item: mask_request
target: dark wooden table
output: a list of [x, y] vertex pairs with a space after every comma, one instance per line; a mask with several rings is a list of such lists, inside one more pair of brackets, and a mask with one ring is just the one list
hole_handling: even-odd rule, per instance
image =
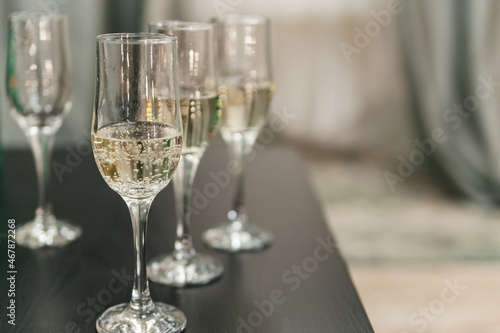
[[[373, 332], [368, 319], [347, 271], [345, 263], [332, 240], [317, 200], [312, 192], [297, 154], [291, 148], [271, 145], [258, 153], [249, 166], [247, 177], [248, 209], [251, 220], [275, 234], [274, 245], [263, 252], [232, 255], [211, 252], [223, 261], [226, 271], [221, 279], [207, 286], [183, 289], [173, 288], [151, 283], [152, 298], [177, 306], [184, 311], [188, 319], [187, 333], [224, 333], [245, 332], [288, 333]], [[81, 226], [84, 232], [80, 240], [65, 248], [30, 250], [18, 246], [16, 250], [16, 326], [8, 325], [6, 313], [7, 289], [5, 284], [7, 243], [5, 235], [7, 218], [15, 218], [18, 225], [32, 217], [36, 202], [36, 181], [32, 157], [27, 150], [4, 151], [2, 165], [1, 231], [0, 246], [1, 291], [0, 332], [39, 333], [62, 333], [95, 332], [95, 317], [107, 307], [130, 299], [133, 258], [131, 223], [126, 206], [121, 198], [107, 186], [99, 174], [92, 157], [84, 152], [82, 162], [72, 156], [72, 171], [64, 174], [61, 182], [53, 178], [54, 203], [56, 215]], [[172, 250], [174, 231], [173, 197], [170, 186], [155, 198], [149, 220], [148, 255], [152, 256]], [[229, 207], [232, 184], [221, 190], [192, 221], [196, 246], [199, 250], [209, 252], [199, 241], [202, 231], [222, 221]], [[209, 171], [216, 173], [227, 167], [227, 155], [223, 146], [217, 144], [207, 152], [200, 167], [195, 185], [200, 191], [210, 180]], [[67, 166], [68, 150], [55, 152], [54, 160]]]

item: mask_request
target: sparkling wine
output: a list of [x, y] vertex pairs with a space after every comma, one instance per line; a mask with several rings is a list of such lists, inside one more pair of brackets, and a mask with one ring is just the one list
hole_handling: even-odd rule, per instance
[[170, 125], [160, 123], [142, 122], [122, 123], [108, 125], [98, 130], [92, 137], [95, 160], [103, 177], [110, 187], [121, 195], [133, 198], [145, 198], [155, 195], [168, 184], [178, 164], [182, 143], [181, 132]]
[[242, 86], [226, 85], [219, 86], [219, 95], [221, 102], [222, 109], [221, 124], [220, 123], [222, 135], [247, 132], [258, 132], [265, 125], [268, 115], [269, 104], [272, 96], [273, 88], [273, 84], [268, 82], [257, 85], [250, 84]]
[[206, 94], [195, 93], [191, 94], [189, 98], [181, 96], [189, 94], [181, 94], [180, 104], [184, 133], [183, 139], [184, 145], [182, 153], [187, 154], [197, 153], [202, 154], [208, 145], [210, 140], [214, 133], [221, 113], [218, 96], [215, 92]]

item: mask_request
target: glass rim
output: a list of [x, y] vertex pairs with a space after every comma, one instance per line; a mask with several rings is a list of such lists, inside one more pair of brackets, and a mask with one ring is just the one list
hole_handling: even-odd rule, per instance
[[267, 17], [263, 15], [257, 14], [228, 14], [218, 17], [214, 18], [213, 21], [219, 23], [232, 23], [237, 22], [245, 24], [258, 24], [265, 23], [265, 24], [269, 23], [270, 19]]
[[214, 29], [214, 24], [209, 22], [193, 21], [171, 20], [156, 20], [158, 21], [153, 21], [148, 24], [149, 28], [153, 27], [160, 28], [169, 28], [177, 30], [209, 30]]
[[176, 42], [178, 37], [159, 33], [140, 32], [142, 33], [115, 33], [103, 34], [96, 36], [96, 41], [99, 43], [105, 43], [128, 44], [156, 44], [168, 42]]
[[60, 12], [50, 13], [39, 11], [17, 11], [9, 14], [8, 17], [9, 20], [26, 20], [31, 18], [44, 19], [67, 19], [68, 15], [65, 13]]

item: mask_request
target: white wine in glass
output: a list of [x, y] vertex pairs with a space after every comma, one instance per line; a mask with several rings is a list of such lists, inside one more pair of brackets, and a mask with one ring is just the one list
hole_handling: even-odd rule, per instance
[[267, 121], [268, 117], [269, 107], [274, 87], [273, 83], [269, 82], [262, 82], [255, 85], [251, 83], [247, 85], [241, 84], [240, 85], [228, 83], [219, 86], [219, 92], [222, 108], [224, 111], [220, 123], [220, 130], [226, 141], [230, 141], [233, 134], [248, 132], [254, 132], [258, 134]]
[[184, 135], [184, 147], [183, 154], [203, 154], [208, 146], [211, 139], [216, 129], [220, 115], [219, 99], [217, 93], [213, 92], [200, 93], [198, 92], [191, 93], [185, 89], [181, 89], [180, 96], [181, 96], [180, 105], [183, 124], [186, 129]]
[[182, 129], [176, 72], [176, 38], [171, 36], [145, 33], [141, 34], [114, 34], [97, 36], [97, 66], [95, 104], [92, 127], [92, 140], [94, 155], [98, 168], [107, 184], [123, 198], [127, 205], [131, 215], [134, 238], [134, 252], [135, 256], [134, 283], [130, 302], [113, 306], [100, 315], [95, 324], [99, 333], [140, 333], [147, 332], [162, 333], [181, 332], [186, 326], [186, 316], [175, 307], [163, 303], [153, 302], [150, 296], [146, 265], [146, 234], [147, 218], [151, 204], [158, 192], [165, 188], [173, 176], [179, 162], [182, 145]]
[[244, 177], [248, 159], [259, 133], [267, 121], [269, 112], [269, 106], [274, 88], [271, 70], [269, 27], [269, 20], [263, 16], [229, 15], [216, 20], [218, 33], [218, 66], [219, 86], [218, 90], [221, 103], [222, 114], [220, 122], [220, 130], [223, 138], [229, 147], [232, 161], [238, 166], [239, 173], [236, 177], [236, 192], [233, 199], [232, 208], [227, 215], [229, 220], [214, 228], [207, 230], [203, 235], [203, 239], [206, 245], [215, 249], [230, 252], [262, 250], [271, 244], [273, 240], [272, 234], [250, 223], [245, 207], [244, 186]]
[[113, 124], [100, 128], [92, 137], [94, 153], [98, 167], [105, 180], [111, 188], [121, 195], [133, 198], [149, 197], [156, 194], [166, 186], [172, 177], [178, 163], [182, 145], [181, 131], [167, 124], [148, 122], [133, 122]]
[[177, 214], [177, 234], [173, 252], [157, 256], [150, 261], [148, 267], [149, 275], [151, 280], [163, 284], [180, 287], [191, 285], [204, 285], [220, 277], [223, 273], [223, 266], [221, 261], [214, 256], [196, 251], [193, 244], [190, 229], [191, 212], [189, 212], [191, 204], [194, 180], [199, 163], [217, 127], [221, 111], [217, 91], [214, 40], [214, 28], [213, 24], [201, 22], [161, 21], [149, 24], [149, 31], [175, 35], [178, 39], [178, 65], [180, 92], [180, 104], [183, 127], [183, 149], [179, 169], [174, 177], [174, 192], [176, 200]]

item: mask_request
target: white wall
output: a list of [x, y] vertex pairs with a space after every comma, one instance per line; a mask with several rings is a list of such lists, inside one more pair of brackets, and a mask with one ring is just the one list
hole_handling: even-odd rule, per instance
[[[408, 150], [413, 127], [410, 121], [399, 46], [398, 23], [399, 15], [391, 15], [391, 21], [368, 46], [352, 57], [352, 62], [348, 63], [339, 46], [343, 41], [353, 44], [355, 26], [364, 29], [366, 24], [375, 20], [369, 12], [385, 9], [392, 0], [319, 0], [301, 1], [279, 0], [218, 0], [212, 1], [184, 0], [180, 3], [170, 1], [169, 4], [176, 3], [181, 20], [207, 20], [223, 12], [232, 13], [259, 13], [271, 17], [273, 24], [273, 52], [276, 89], [273, 108], [285, 108], [298, 116], [287, 128], [285, 134], [296, 141], [317, 145], [333, 150], [375, 151], [391, 155]], [[149, 0], [150, 7], [158, 9], [157, 4], [166, 2], [158, 0]], [[166, 8], [154, 12], [155, 20]]]

